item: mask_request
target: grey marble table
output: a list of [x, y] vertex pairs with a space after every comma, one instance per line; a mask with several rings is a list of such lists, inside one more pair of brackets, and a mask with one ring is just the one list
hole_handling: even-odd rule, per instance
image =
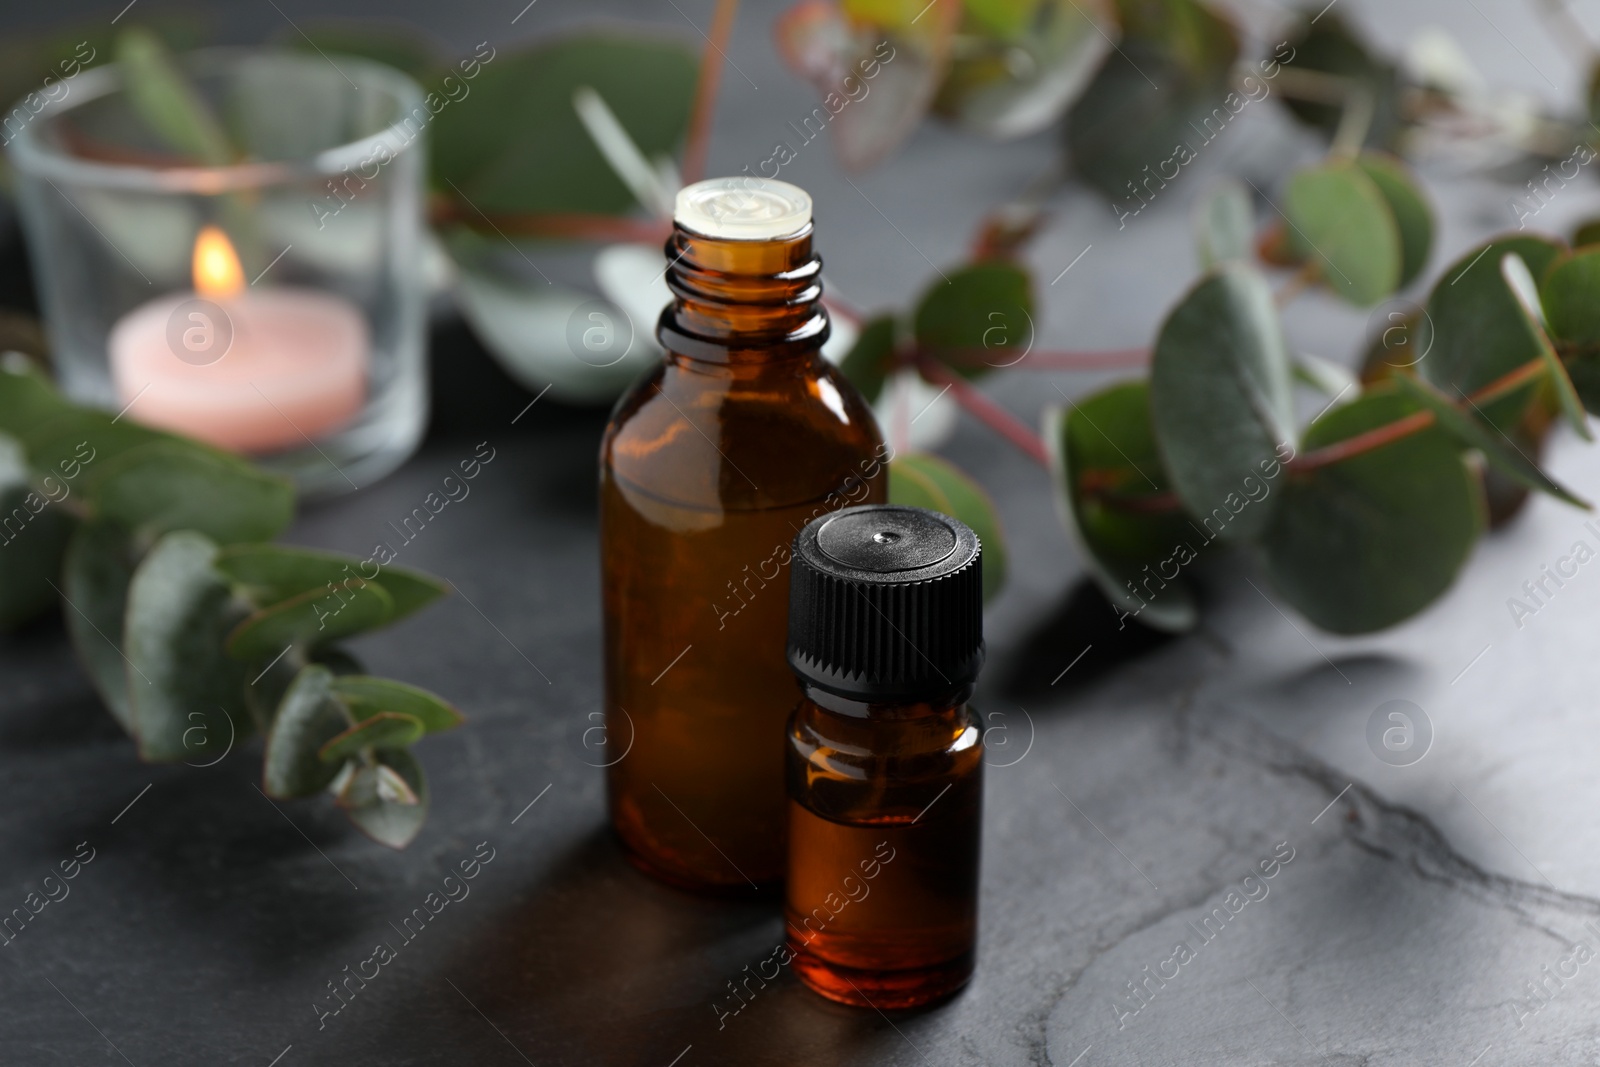
[[[301, 515], [292, 541], [363, 554], [483, 441], [496, 451], [482, 477], [402, 551], [401, 562], [446, 576], [459, 594], [357, 648], [372, 668], [449, 694], [472, 721], [421, 746], [434, 794], [428, 828], [400, 855], [372, 846], [321, 803], [273, 805], [257, 792], [254, 749], [207, 769], [142, 766], [75, 666], [56, 621], [0, 642], [0, 911], [19, 904], [61, 860], [92, 855], [60, 899], [0, 951], [0, 1064], [59, 1064], [678, 1064], [1456, 1064], [1594, 1064], [1600, 1055], [1600, 776], [1596, 772], [1600, 570], [1586, 566], [1520, 626], [1505, 602], [1579, 540], [1600, 544], [1580, 513], [1543, 499], [1481, 546], [1458, 585], [1427, 613], [1389, 633], [1337, 640], [1280, 611], [1249, 558], [1228, 559], [1205, 574], [1205, 626], [1181, 640], [1125, 628], [1087, 585], [1055, 514], [1045, 474], [967, 422], [942, 450], [992, 488], [1011, 538], [1013, 581], [988, 614], [991, 663], [977, 700], [991, 725], [979, 969], [971, 988], [939, 1010], [893, 1019], [823, 1003], [783, 974], [733, 1012], [728, 986], [775, 945], [782, 925], [772, 903], [707, 901], [654, 885], [625, 864], [606, 829], [601, 774], [583, 737], [600, 705], [594, 457], [604, 414], [529, 402], [448, 318], [432, 338], [439, 409], [425, 449], [389, 480]], [[983, 207], [1017, 190], [1054, 155], [1048, 137], [992, 148], [932, 127], [887, 167], [847, 183], [820, 145], [794, 166], [819, 203], [819, 240], [834, 287], [864, 307], [904, 305], [940, 264], [956, 261]], [[1144, 344], [1193, 273], [1185, 209], [1209, 173], [1241, 169], [1267, 190], [1314, 147], [1265, 108], [1125, 230], [1101, 202], [1069, 189], [1030, 258], [1040, 275], [1044, 343], [1058, 348]], [[1514, 2], [1345, 4], [1352, 15], [1399, 39], [1430, 20], [1447, 23], [1498, 83], [1574, 99], [1580, 77]], [[729, 77], [713, 158], [723, 171], [766, 156], [774, 129], [813, 106], [809, 92], [776, 67], [768, 29], [777, 4], [751, 4], [729, 53], [760, 85]], [[1507, 226], [1506, 191], [1477, 180], [1429, 175], [1443, 224], [1430, 275], [1480, 237]], [[1313, 295], [1294, 308], [1289, 329], [1297, 347], [1349, 362], [1366, 317]], [[509, 12], [406, 10], [460, 43], [543, 31], [583, 15], [550, 4], [511, 29]], [[1408, 700], [1432, 733], [1425, 757], [1404, 766], [1383, 762], [1367, 738], [1375, 710]], [[1031, 421], [1047, 399], [1092, 389], [1100, 379], [1020, 372], [985, 383], [996, 400]], [[408, 940], [397, 928], [463, 861], [479, 857], [471, 889]], [[1553, 472], [1583, 493], [1600, 494], [1600, 452], [1561, 436], [1550, 450]], [[381, 942], [397, 956], [334, 1016], [328, 990]], [[1537, 221], [1555, 230], [1600, 209], [1600, 194], [1574, 186]], [[612, 8], [682, 28], [679, 14], [640, 4]], [[679, 5], [703, 25], [705, 4]]]

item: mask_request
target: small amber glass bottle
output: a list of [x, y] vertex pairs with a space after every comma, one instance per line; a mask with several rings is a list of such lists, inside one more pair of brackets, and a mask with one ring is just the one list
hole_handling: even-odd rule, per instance
[[773, 888], [784, 876], [783, 734], [794, 686], [785, 658], [790, 546], [795, 533], [812, 519], [845, 506], [885, 499], [888, 456], [870, 408], [845, 378], [819, 355], [830, 326], [821, 302], [820, 261], [812, 250], [811, 202], [803, 191], [786, 183], [736, 178], [697, 183], [679, 192], [665, 276], [675, 297], [656, 327], [666, 358], [620, 400], [602, 441], [600, 478], [607, 741], [618, 755], [607, 774], [611, 818], [631, 860], [660, 878], [688, 888], [731, 891]]
[[972, 975], [976, 940], [983, 751], [980, 722], [967, 704], [983, 660], [981, 546], [972, 530], [956, 520], [924, 509], [880, 505], [851, 508], [811, 523], [798, 535], [793, 554], [788, 658], [804, 690], [788, 729], [789, 872], [786, 890], [786, 936], [797, 974], [808, 987], [836, 1001], [882, 1009], [916, 1007], [955, 993]]

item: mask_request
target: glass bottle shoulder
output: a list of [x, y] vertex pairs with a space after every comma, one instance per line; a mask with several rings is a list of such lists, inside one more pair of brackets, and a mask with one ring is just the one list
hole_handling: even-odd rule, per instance
[[870, 408], [848, 381], [819, 354], [747, 363], [707, 363], [669, 353], [662, 363], [638, 381], [619, 402], [606, 429], [601, 448], [602, 481], [685, 504], [734, 509], [784, 507], [817, 501], [848, 488], [849, 481], [870, 483], [874, 492], [850, 503], [881, 499], [887, 452]]
[[878, 818], [914, 817], [942, 785], [975, 781], [982, 767], [982, 728], [977, 714], [967, 702], [941, 707], [919, 704], [893, 706], [859, 705], [845, 713], [824, 707], [804, 696], [792, 714], [787, 734], [791, 793], [813, 810], [835, 818], [848, 819], [851, 813], [870, 807]]
[[946, 706], [915, 704], [889, 706], [856, 704], [849, 713], [827, 709], [808, 697], [802, 697], [790, 721], [790, 743], [798, 752], [821, 747], [836, 750], [849, 761], [930, 755], [956, 756], [979, 745], [982, 729], [977, 712], [967, 702]]

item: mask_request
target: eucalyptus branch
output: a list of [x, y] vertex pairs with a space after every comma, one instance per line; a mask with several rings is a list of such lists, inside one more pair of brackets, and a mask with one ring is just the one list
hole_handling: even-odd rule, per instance
[[434, 226], [459, 225], [484, 234], [640, 243], [662, 243], [671, 233], [671, 224], [663, 220], [647, 220], [588, 213], [493, 214], [485, 213], [449, 197], [435, 197], [430, 204], [430, 220]]
[[1329, 157], [1339, 159], [1354, 159], [1364, 145], [1376, 112], [1376, 97], [1365, 83], [1348, 79], [1346, 94], [1341, 117], [1330, 147]]
[[1305, 473], [1338, 463], [1372, 451], [1419, 432], [1433, 425], [1436, 419], [1431, 412], [1419, 411], [1393, 422], [1300, 455], [1287, 465], [1292, 473]]
[[1370, 88], [1356, 79], [1328, 73], [1285, 66], [1279, 69], [1277, 86], [1284, 96], [1308, 102], [1341, 107], [1341, 117], [1328, 154], [1336, 158], [1354, 158], [1364, 143], [1375, 114], [1376, 100]]
[[1278, 89], [1284, 96], [1308, 102], [1332, 105], [1342, 105], [1348, 100], [1350, 78], [1318, 71], [1285, 66], [1278, 70]]
[[1467, 397], [1468, 402], [1479, 405], [1492, 402], [1511, 394], [1523, 386], [1538, 379], [1546, 373], [1548, 368], [1542, 359], [1533, 359], [1474, 392]]
[[[1302, 454], [1287, 465], [1293, 473], [1303, 473], [1340, 462], [1377, 449], [1433, 426], [1436, 420], [1431, 412], [1419, 411], [1394, 422]], [[1544, 375], [1548, 371], [1543, 360], [1534, 359], [1467, 396], [1456, 407], [1464, 412], [1507, 396]]]
[[913, 353], [910, 358], [923, 377], [932, 384], [944, 386], [959, 405], [1040, 465], [1048, 469], [1049, 457], [1045, 446], [1029, 428], [966, 382], [966, 380], [948, 370], [937, 361], [923, 353]]
[[[420, 830], [427, 815], [427, 779], [409, 747], [425, 735], [459, 725], [462, 714], [442, 698], [406, 683], [366, 675], [337, 642], [396, 622], [449, 592], [445, 582], [382, 562], [271, 543], [294, 517], [294, 486], [241, 457], [71, 404], [24, 360], [0, 360], [0, 453], [7, 458], [0, 512], [9, 510], [0, 561], [0, 629], [16, 626], [62, 602], [64, 624], [78, 658], [112, 717], [131, 735], [141, 760], [211, 767], [252, 733], [263, 733], [262, 786], [269, 798], [285, 799], [329, 792], [357, 827], [381, 844], [402, 849]], [[70, 497], [50, 490], [71, 483]], [[95, 473], [74, 482], [91, 463]]]

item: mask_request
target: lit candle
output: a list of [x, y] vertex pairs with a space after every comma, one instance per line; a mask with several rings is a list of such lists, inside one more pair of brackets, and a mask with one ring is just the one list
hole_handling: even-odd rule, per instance
[[131, 419], [239, 452], [266, 453], [302, 445], [344, 425], [360, 412], [366, 398], [369, 340], [365, 317], [350, 301], [318, 290], [283, 287], [249, 291], [233, 247], [220, 229], [206, 225], [196, 240], [192, 264], [194, 291], [172, 294], [143, 304], [117, 321], [108, 338], [109, 360], [116, 389]]

